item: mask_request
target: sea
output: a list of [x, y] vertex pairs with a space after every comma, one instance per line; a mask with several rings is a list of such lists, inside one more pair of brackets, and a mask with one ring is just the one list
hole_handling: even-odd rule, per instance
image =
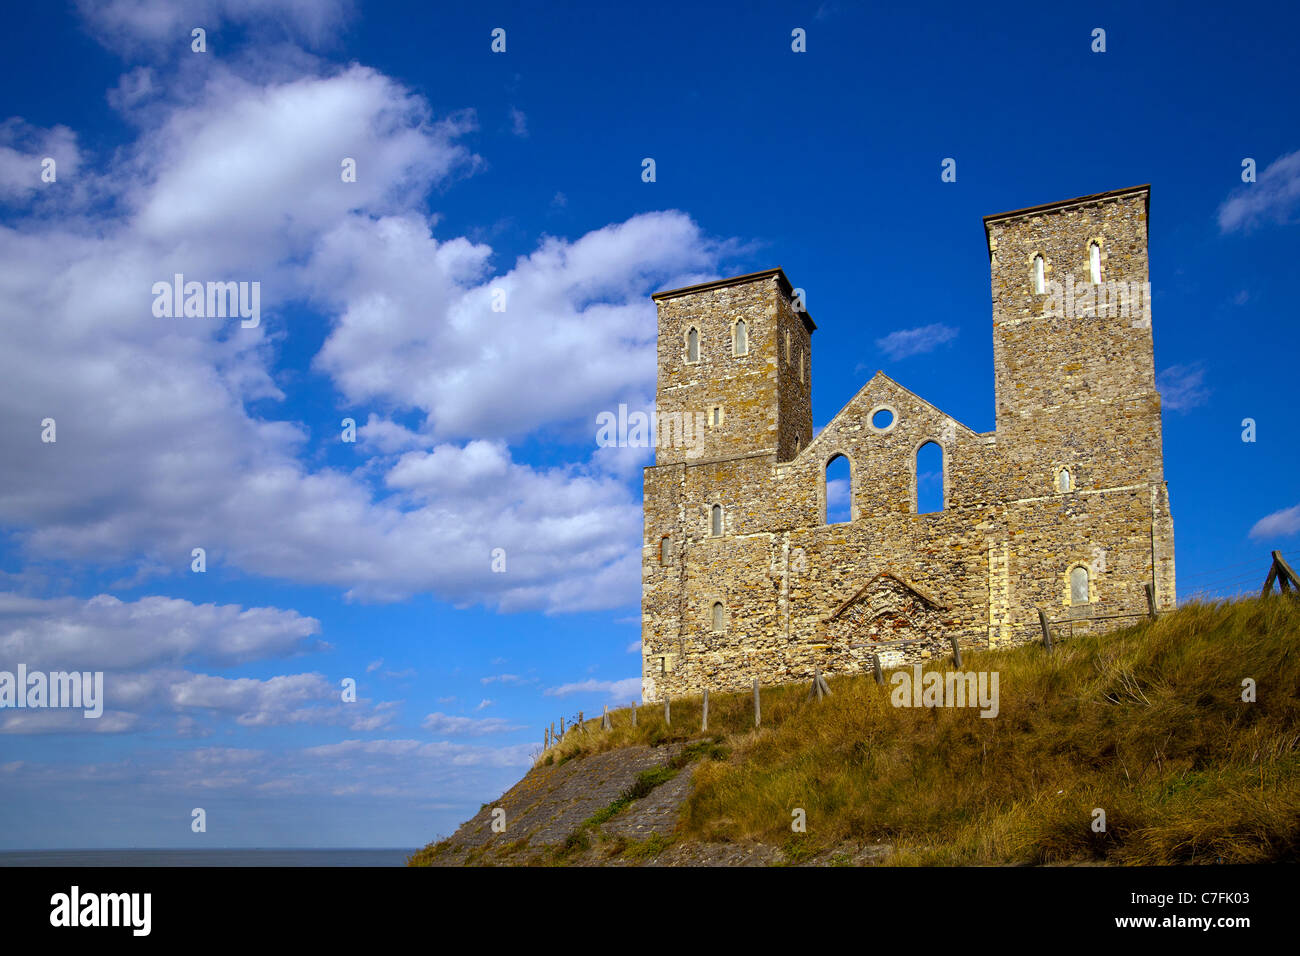
[[0, 851], [0, 867], [345, 867], [402, 867], [415, 849], [349, 849], [234, 848], [230, 849], [77, 849]]

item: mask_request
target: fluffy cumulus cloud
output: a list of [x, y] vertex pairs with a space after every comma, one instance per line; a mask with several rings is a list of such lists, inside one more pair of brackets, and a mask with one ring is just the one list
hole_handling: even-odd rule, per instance
[[586, 419], [623, 401], [646, 402], [654, 391], [655, 310], [645, 294], [653, 287], [708, 268], [724, 247], [708, 240], [690, 218], [676, 211], [640, 215], [569, 242], [551, 237], [501, 276], [486, 272], [490, 249], [461, 239], [438, 244], [421, 219], [349, 220], [323, 239], [307, 271], [334, 292], [330, 302], [343, 312], [316, 360], [353, 403], [380, 400], [424, 412], [429, 433], [441, 438], [518, 437], [550, 424]]
[[[636, 599], [639, 505], [629, 477], [645, 455], [595, 456], [590, 436], [596, 412], [653, 395], [655, 319], [645, 294], [658, 283], [710, 275], [724, 249], [679, 212], [647, 214], [568, 240], [550, 237], [500, 275], [490, 270], [491, 249], [463, 238], [437, 238], [421, 201], [432, 187], [473, 173], [481, 161], [463, 142], [475, 127], [470, 113], [434, 118], [423, 100], [371, 69], [356, 67], [260, 84], [219, 66], [186, 97], [150, 106], [139, 139], [93, 175], [93, 201], [60, 217], [26, 218], [0, 230], [0, 321], [15, 331], [0, 361], [0, 516], [33, 558], [183, 570], [193, 547], [207, 548], [209, 561], [267, 577], [336, 586], [352, 597], [387, 601], [426, 591], [461, 604], [484, 602], [510, 609], [574, 610], [625, 604]], [[309, 465], [310, 427], [274, 411], [293, 396], [276, 364], [286, 325], [277, 317], [294, 304], [309, 306], [330, 325], [314, 365], [335, 383], [342, 402], [359, 407], [361, 467], [348, 471]], [[258, 281], [262, 324], [153, 315], [154, 286], [178, 273], [193, 281]], [[539, 468], [516, 461], [505, 442], [551, 429], [572, 437], [583, 451], [570, 465]], [[357, 183], [341, 182], [339, 156], [357, 159]], [[492, 574], [490, 554], [504, 550], [509, 574]], [[43, 443], [39, 422], [55, 420], [58, 441]], [[413, 429], [394, 420], [414, 411], [424, 423]]]
[[393, 720], [396, 703], [361, 700], [344, 704], [338, 683], [317, 672], [279, 675], [268, 678], [230, 678], [192, 671], [183, 664], [234, 665], [329, 649], [318, 637], [320, 623], [291, 610], [204, 604], [154, 596], [127, 603], [105, 594], [86, 600], [73, 598], [41, 599], [8, 592], [0, 594], [0, 658], [7, 670], [23, 663], [29, 671], [103, 672], [102, 716], [87, 719], [78, 709], [4, 710], [0, 716], [0, 733], [115, 733], [146, 729], [174, 730], [182, 736], [204, 735], [223, 720], [250, 727], [298, 724], [340, 725], [355, 730], [380, 730]]
[[64, 125], [42, 130], [31, 126], [15, 116], [0, 123], [0, 200], [29, 199], [49, 185], [58, 183], [61, 176], [65, 184], [70, 180], [75, 183], [82, 160], [75, 133]]
[[229, 665], [321, 648], [319, 622], [290, 610], [209, 604], [197, 605], [184, 600], [153, 596], [126, 603], [108, 594], [84, 600], [73, 598], [41, 599], [0, 591], [0, 661], [23, 661], [33, 668], [92, 670], [133, 668], [191, 659]]
[[[321, 622], [289, 608], [186, 601], [165, 595], [203, 547], [212, 579], [321, 586], [349, 599], [384, 601], [425, 594], [458, 605], [558, 612], [631, 606], [640, 596], [640, 470], [649, 449], [595, 449], [596, 414], [653, 402], [656, 325], [650, 290], [714, 278], [737, 249], [677, 211], [649, 212], [570, 236], [541, 236], [513, 261], [498, 262], [488, 243], [445, 232], [429, 200], [486, 168], [472, 110], [435, 111], [421, 95], [373, 69], [318, 60], [354, 11], [339, 0], [78, 0], [85, 30], [124, 61], [105, 99], [127, 141], [105, 144], [98, 131], [0, 120], [0, 327], [0, 546], [21, 570], [0, 576], [0, 666], [104, 671], [105, 711], [96, 721], [70, 711], [3, 710], [0, 734], [145, 734], [150, 739], [257, 739], [252, 747], [144, 748], [91, 763], [13, 759], [0, 764], [11, 821], [38, 817], [52, 792], [68, 802], [59, 819], [81, 819], [75, 800], [127, 809], [155, 797], [218, 792], [255, 801], [270, 795], [462, 801], [452, 820], [526, 768], [536, 745], [482, 746], [523, 728], [463, 691], [464, 714], [428, 713], [419, 729], [401, 727], [400, 700], [342, 701]], [[258, 283], [260, 319], [158, 316], [154, 288], [180, 274], [188, 281]], [[555, 686], [552, 696], [599, 695], [621, 704], [639, 696], [639, 678]], [[351, 665], [369, 688], [412, 677], [367, 652]], [[53, 589], [62, 581], [102, 581], [73, 598]], [[209, 55], [190, 54], [190, 30], [206, 29]], [[339, 442], [340, 418], [357, 421], [357, 443]], [[500, 673], [486, 684], [521, 685], [538, 679]], [[148, 583], [150, 595], [125, 599], [110, 592]], [[526, 137], [529, 121], [514, 109], [508, 131]], [[316, 747], [282, 746], [310, 728]], [[56, 161], [55, 182], [40, 179], [44, 159]], [[344, 158], [355, 162], [355, 182], [341, 176]]]

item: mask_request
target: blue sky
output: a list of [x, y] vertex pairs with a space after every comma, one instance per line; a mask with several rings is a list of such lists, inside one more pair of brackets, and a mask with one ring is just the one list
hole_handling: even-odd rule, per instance
[[[1300, 550], [1292, 336], [1300, 167], [1292, 7], [1096, 4], [1086, 10], [934, 4], [888, 11], [848, 4], [484, 5], [115, 1], [15, 8], [0, 48], [0, 668], [104, 670], [108, 704], [98, 721], [65, 711], [0, 711], [0, 847], [169, 846], [415, 846], [452, 828], [524, 773], [545, 723], [638, 695], [640, 476], [647, 450], [596, 448], [596, 414], [653, 401], [655, 290], [781, 264], [819, 324], [813, 347], [814, 424], [823, 426], [878, 368], [978, 431], [994, 428], [986, 214], [1148, 182], [1155, 341], [1181, 598], [1258, 587], [1271, 549]], [[154, 316], [152, 285], [179, 272], [191, 280], [260, 282], [261, 322]], [[190, 832], [194, 807], [206, 810], [207, 833]], [[343, 679], [357, 681], [357, 703], [339, 700]], [[957, 182], [940, 181], [944, 158], [956, 159]], [[358, 422], [357, 442], [340, 440], [345, 417]], [[806, 30], [807, 52], [791, 51], [792, 29]], [[340, 177], [344, 157], [357, 160], [356, 183]], [[191, 571], [194, 547], [206, 549], [207, 571]], [[206, 51], [191, 50], [192, 28], [206, 29]], [[57, 441], [41, 442], [43, 419], [56, 420]], [[506, 52], [490, 51], [496, 27], [506, 30]]]

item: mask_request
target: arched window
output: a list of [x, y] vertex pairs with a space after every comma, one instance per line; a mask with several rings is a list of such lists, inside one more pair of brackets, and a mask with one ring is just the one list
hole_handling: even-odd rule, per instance
[[724, 608], [722, 602], [715, 602], [712, 607], [712, 628], [714, 632], [721, 633], [724, 629]]
[[1098, 242], [1094, 241], [1089, 244], [1089, 256], [1090, 280], [1093, 284], [1097, 284], [1101, 282], [1101, 270], [1100, 247]]
[[699, 331], [693, 327], [687, 332], [687, 361], [691, 362], [695, 362], [699, 360]]
[[1044, 293], [1045, 289], [1044, 260], [1042, 255], [1035, 255], [1033, 261], [1033, 293], [1040, 294]]
[[1057, 475], [1057, 490], [1060, 492], [1069, 492], [1073, 490], [1073, 478], [1069, 469], [1061, 468]]
[[944, 511], [944, 470], [943, 449], [937, 442], [929, 441], [917, 448], [915, 464], [916, 513], [921, 514]]
[[790, 331], [787, 329], [784, 334], [785, 350], [785, 354], [784, 356], [786, 364], [790, 363], [792, 359]]
[[659, 543], [659, 562], [661, 566], [666, 563], [668, 548], [669, 536], [662, 536]]
[[852, 478], [850, 461], [843, 455], [837, 454], [829, 460], [826, 466], [824, 483], [825, 523], [830, 524], [848, 522], [852, 520]]
[[1072, 605], [1085, 605], [1089, 603], [1089, 577], [1087, 569], [1081, 566], [1077, 566], [1070, 570], [1070, 596]]
[[796, 350], [795, 357], [795, 361], [797, 365], [800, 382], [804, 383], [804, 369], [801, 350]]
[[722, 533], [722, 509], [720, 505], [714, 504], [711, 509], [711, 534], [719, 537]]
[[746, 355], [748, 351], [747, 332], [747, 327], [744, 320], [738, 320], [735, 326], [734, 335], [734, 354], [738, 356]]

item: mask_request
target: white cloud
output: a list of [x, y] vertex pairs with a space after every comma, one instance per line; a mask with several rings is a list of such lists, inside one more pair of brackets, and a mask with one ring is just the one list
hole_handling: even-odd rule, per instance
[[139, 731], [143, 725], [139, 714], [115, 710], [105, 710], [99, 718], [85, 718], [81, 709], [33, 709], [15, 710], [7, 708], [0, 712], [0, 734], [30, 735], [35, 734], [119, 734]]
[[849, 479], [832, 479], [826, 482], [826, 500], [828, 509], [832, 509], [849, 504]]
[[437, 734], [456, 735], [471, 735], [476, 736], [497, 733], [510, 732], [524, 729], [522, 725], [513, 724], [503, 718], [484, 718], [480, 719], [449, 715], [435, 712], [427, 715], [422, 723], [423, 727]]
[[[0, 201], [25, 198], [39, 191], [66, 200], [70, 182], [75, 184], [82, 161], [75, 132], [62, 125], [47, 129], [37, 129], [17, 118], [11, 118], [0, 123]], [[43, 162], [48, 158], [54, 160], [55, 183], [43, 182]]]
[[640, 654], [642, 651], [642, 644], [641, 639], [628, 644], [625, 650], [629, 654]]
[[[358, 212], [380, 216], [408, 209], [433, 185], [482, 162], [458, 141], [475, 128], [472, 113], [462, 112], [434, 122], [425, 101], [374, 70], [355, 65], [331, 76], [306, 77], [264, 86], [219, 69], [194, 103], [177, 107], [137, 142], [134, 160], [146, 177], [126, 187], [126, 198], [134, 210], [133, 229], [141, 238], [163, 244], [188, 246], [186, 258], [193, 273], [219, 266], [249, 273], [248, 278], [284, 282], [290, 278], [283, 268], [267, 274], [266, 264], [306, 253], [326, 231]], [[341, 172], [344, 157], [357, 161], [356, 182], [343, 182]]]
[[[488, 267], [491, 250], [462, 238], [435, 240], [422, 202], [429, 189], [479, 165], [461, 142], [473, 125], [465, 113], [435, 122], [423, 100], [365, 67], [259, 86], [214, 63], [205, 84], [178, 101], [174, 90], [152, 101], [140, 140], [87, 179], [98, 202], [69, 217], [34, 217], [0, 228], [0, 323], [14, 331], [0, 357], [0, 515], [28, 557], [116, 567], [123, 583], [187, 570], [192, 547], [207, 548], [209, 568], [233, 567], [254, 575], [338, 587], [354, 598], [387, 601], [426, 591], [459, 603], [554, 611], [606, 608], [635, 602], [639, 587], [640, 500], [628, 483], [645, 451], [541, 469], [514, 460], [504, 437], [558, 430], [594, 447], [594, 411], [649, 400], [654, 388], [655, 309], [645, 295], [657, 285], [711, 275], [723, 249], [680, 212], [649, 213], [569, 241], [552, 237], [495, 278]], [[313, 425], [274, 417], [293, 379], [276, 377], [281, 309], [304, 300], [337, 318], [316, 361], [343, 392], [361, 426], [355, 471], [308, 466], [308, 453], [338, 439], [338, 420]], [[218, 320], [158, 319], [151, 314], [152, 284], [180, 272], [190, 278], [262, 281], [263, 326], [244, 330]], [[337, 163], [342, 154], [359, 159], [358, 183], [342, 184]], [[44, 445], [34, 425], [50, 415], [58, 421], [58, 444]], [[509, 573], [491, 573], [491, 550], [507, 551]], [[402, 411], [425, 416], [419, 432], [395, 420]], [[489, 309], [496, 287], [508, 291], [505, 314]], [[126, 210], [120, 218], [104, 219], [103, 208]]]
[[1209, 390], [1204, 385], [1205, 372], [1199, 362], [1187, 365], [1174, 365], [1160, 372], [1156, 378], [1156, 385], [1161, 397], [1163, 407], [1175, 411], [1186, 411], [1204, 404], [1209, 397]]
[[[437, 438], [512, 438], [557, 423], [580, 422], [584, 433], [594, 436], [595, 412], [625, 403], [647, 405], [654, 395], [656, 314], [647, 292], [715, 262], [721, 246], [705, 238], [689, 216], [674, 211], [642, 214], [571, 241], [546, 237], [539, 248], [501, 276], [487, 274], [488, 248], [459, 239], [438, 243], [422, 220], [412, 217], [368, 221], [352, 218], [323, 238], [307, 271], [336, 293], [330, 303], [342, 313], [315, 362], [353, 403], [381, 400], [424, 411]], [[493, 311], [494, 293], [504, 293], [505, 311]]]
[[1296, 505], [1272, 513], [1258, 520], [1248, 533], [1251, 538], [1269, 538], [1289, 536], [1300, 533], [1300, 505]]
[[345, 727], [353, 731], [377, 731], [393, 723], [399, 702], [341, 701], [340, 685], [319, 673], [286, 674], [265, 679], [224, 677], [164, 667], [140, 672], [106, 671], [103, 683], [104, 714], [99, 718], [84, 719], [81, 710], [49, 709], [0, 713], [0, 733], [114, 733], [176, 726], [178, 737], [202, 736], [225, 720], [248, 728], [304, 724]]
[[215, 710], [234, 713], [238, 723], [248, 726], [309, 722], [312, 716], [306, 704], [341, 701], [334, 684], [318, 673], [279, 676], [264, 680], [241, 678], [235, 679], [195, 673], [169, 687], [171, 700], [179, 708]]
[[530, 754], [536, 745], [524, 744], [493, 748], [477, 747], [446, 742], [425, 742], [407, 739], [384, 740], [350, 740], [308, 748], [302, 752], [314, 758], [331, 761], [337, 766], [345, 766], [358, 757], [381, 757], [394, 758], [411, 769], [416, 761], [429, 761], [458, 766], [485, 766], [526, 767], [531, 763]]
[[511, 131], [513, 135], [525, 139], [528, 135], [527, 119], [524, 113], [515, 107], [511, 107], [508, 113], [511, 125]]
[[1252, 228], [1267, 220], [1282, 223], [1290, 222], [1300, 204], [1300, 149], [1279, 157], [1258, 174], [1256, 183], [1244, 184], [1219, 207], [1218, 224], [1222, 233]]
[[641, 691], [641, 680], [639, 676], [616, 681], [592, 679], [570, 683], [546, 689], [544, 693], [548, 696], [565, 697], [577, 694], [601, 695], [613, 701], [626, 701], [632, 699], [639, 699]]
[[956, 338], [959, 333], [959, 328], [937, 323], [920, 327], [894, 331], [876, 341], [877, 347], [893, 360], [897, 360], [928, 352]]
[[154, 596], [126, 602], [105, 593], [86, 600], [71, 597], [44, 599], [0, 591], [0, 659], [23, 662], [35, 669], [103, 670], [139, 667], [191, 659], [231, 664], [319, 649], [325, 645], [311, 639], [321, 631], [319, 621], [288, 610], [208, 604], [196, 605], [184, 600]]
[[269, 26], [298, 41], [318, 45], [326, 42], [336, 34], [351, 14], [353, 5], [349, 0], [77, 0], [78, 9], [91, 35], [108, 48], [123, 53], [149, 52], [153, 56], [169, 53], [173, 56], [191, 54], [191, 30], [198, 25], [206, 30], [208, 55], [213, 56], [221, 47], [220, 26], [230, 24], [255, 28], [253, 36], [263, 36]]

